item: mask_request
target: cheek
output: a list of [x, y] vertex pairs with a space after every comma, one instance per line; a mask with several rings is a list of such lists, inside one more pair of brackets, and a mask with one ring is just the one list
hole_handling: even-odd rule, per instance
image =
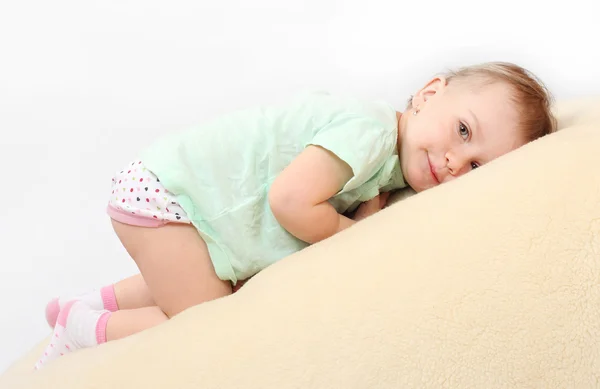
[[430, 121], [428, 128], [424, 130], [421, 141], [424, 146], [429, 149], [434, 149], [436, 150], [441, 149], [447, 149], [453, 141], [453, 137], [454, 133], [451, 125], [440, 121]]
[[418, 149], [422, 149], [427, 141], [428, 137], [428, 126], [424, 125], [426, 123], [420, 123], [414, 126], [410, 132], [407, 135], [406, 143], [409, 149], [413, 151]]
[[412, 154], [416, 152], [427, 150], [428, 151], [440, 151], [447, 148], [452, 138], [449, 123], [443, 121], [439, 118], [428, 115], [419, 118], [419, 120], [415, 121], [410, 129], [405, 136], [404, 142], [405, 150]]
[[430, 138], [435, 135], [439, 133], [443, 126], [440, 118], [434, 115], [428, 115], [420, 118], [418, 131], [415, 132], [417, 136], [421, 139], [425, 139]]
[[422, 162], [424, 159], [424, 153], [418, 151], [412, 153], [404, 162], [401, 157], [401, 167], [404, 177], [405, 181], [413, 188], [418, 189], [424, 184], [423, 182]]

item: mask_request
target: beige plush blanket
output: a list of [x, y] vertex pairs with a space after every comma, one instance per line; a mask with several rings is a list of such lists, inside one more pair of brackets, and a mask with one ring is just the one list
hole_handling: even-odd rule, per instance
[[561, 131], [524, 147], [453, 182], [401, 201], [353, 228], [278, 263], [254, 278], [236, 295], [192, 308], [164, 325], [129, 338], [71, 354], [34, 373], [31, 369], [44, 344], [31, 352], [0, 377], [0, 389], [67, 389], [170, 388], [187, 389], [346, 388], [600, 388], [600, 98], [559, 103], [557, 110]]

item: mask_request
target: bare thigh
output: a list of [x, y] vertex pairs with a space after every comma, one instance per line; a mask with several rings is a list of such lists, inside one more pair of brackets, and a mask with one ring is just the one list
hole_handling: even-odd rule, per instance
[[142, 275], [138, 273], [138, 274], [129, 277], [115, 283], [114, 288], [115, 295], [119, 309], [121, 310], [134, 309], [145, 307], [157, 306], [146, 283]]
[[[137, 274], [124, 279], [114, 284], [114, 289], [119, 309], [123, 310], [157, 306], [147, 285], [141, 273]], [[239, 280], [236, 285], [232, 288], [234, 293], [242, 287], [248, 280]]]
[[136, 263], [151, 294], [154, 301], [169, 318], [192, 306], [211, 300], [226, 296], [232, 293], [231, 283], [218, 278], [213, 266], [205, 243], [196, 230], [192, 225], [172, 223], [158, 228], [148, 228], [128, 225], [112, 220], [114, 229], [125, 248]]

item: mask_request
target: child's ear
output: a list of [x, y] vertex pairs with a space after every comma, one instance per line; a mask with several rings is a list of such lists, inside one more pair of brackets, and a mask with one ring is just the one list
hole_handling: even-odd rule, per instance
[[426, 85], [415, 94], [412, 99], [412, 107], [422, 106], [430, 97], [443, 90], [447, 85], [447, 79], [443, 76], [437, 76], [429, 81]]

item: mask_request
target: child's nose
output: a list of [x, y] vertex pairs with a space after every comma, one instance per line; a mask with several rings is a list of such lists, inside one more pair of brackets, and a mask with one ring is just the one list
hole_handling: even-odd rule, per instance
[[464, 174], [469, 171], [470, 165], [470, 158], [462, 153], [450, 153], [450, 152], [446, 154], [446, 160], [448, 172], [447, 180], [451, 180], [460, 176]]

